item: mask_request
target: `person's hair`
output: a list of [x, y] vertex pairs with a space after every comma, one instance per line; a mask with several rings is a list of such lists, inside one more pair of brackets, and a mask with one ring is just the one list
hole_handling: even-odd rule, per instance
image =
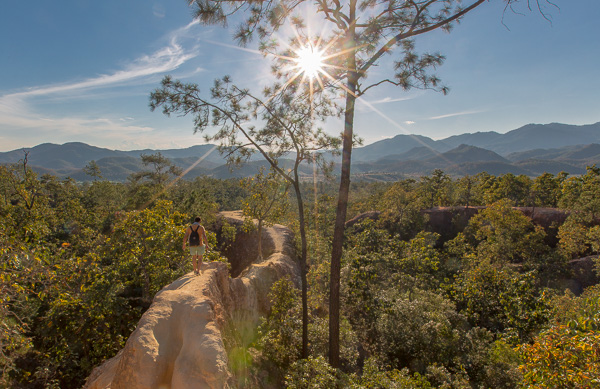
[[194, 221], [197, 222], [201, 222], [201, 218], [200, 217], [196, 217]]

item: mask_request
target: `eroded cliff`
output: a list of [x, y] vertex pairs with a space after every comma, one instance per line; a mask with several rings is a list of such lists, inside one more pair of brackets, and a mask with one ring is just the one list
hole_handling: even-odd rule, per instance
[[[233, 279], [226, 263], [206, 263], [199, 277], [189, 273], [162, 289], [155, 297], [151, 306], [143, 316], [122, 350], [114, 357], [95, 369], [88, 379], [84, 388], [88, 389], [185, 388], [225, 388], [232, 379], [222, 334], [226, 324], [232, 317], [242, 315], [255, 326], [260, 316], [265, 314], [269, 305], [267, 294], [272, 284], [287, 274], [298, 284], [299, 274], [294, 258], [293, 234], [284, 226], [277, 225], [265, 229], [263, 233], [264, 260], [257, 263], [256, 234], [248, 234], [237, 228], [236, 238], [230, 246], [227, 254], [230, 259]], [[242, 226], [241, 213], [237, 212], [222, 213], [222, 220], [233, 226]]]

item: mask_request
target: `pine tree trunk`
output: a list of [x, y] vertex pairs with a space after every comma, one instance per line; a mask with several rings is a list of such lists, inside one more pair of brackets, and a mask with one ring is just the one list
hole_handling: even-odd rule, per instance
[[[332, 367], [340, 368], [340, 346], [339, 342], [340, 336], [339, 330], [340, 312], [340, 280], [342, 249], [349, 193], [351, 158], [353, 135], [353, 125], [356, 97], [355, 93], [359, 75], [356, 71], [356, 60], [354, 52], [350, 52], [347, 62], [347, 68], [351, 70], [348, 74], [348, 80], [346, 96], [345, 123], [343, 138], [342, 160], [340, 186], [338, 196], [338, 200], [332, 245], [332, 252], [330, 274], [329, 331], [329, 362]], [[346, 44], [350, 47], [355, 47], [355, 24], [353, 23], [348, 30]], [[351, 1], [350, 8], [350, 20], [355, 21], [356, 1]]]
[[304, 207], [302, 197], [300, 190], [299, 183], [296, 170], [296, 179], [294, 183], [294, 188], [297, 200], [299, 219], [299, 227], [301, 239], [301, 250], [300, 265], [301, 281], [302, 317], [302, 359], [308, 359], [308, 301], [307, 268], [307, 257], [308, 253], [307, 248], [307, 240], [305, 226]]

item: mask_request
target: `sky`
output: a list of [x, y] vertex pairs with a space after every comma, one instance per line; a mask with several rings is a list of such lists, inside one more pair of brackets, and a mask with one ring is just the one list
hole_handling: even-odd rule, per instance
[[[232, 39], [233, 27], [202, 26], [194, 22], [186, 0], [32, 0], [3, 2], [0, 14], [0, 152], [27, 148], [43, 143], [83, 142], [95, 146], [119, 150], [183, 148], [204, 143], [200, 134], [194, 134], [192, 117], [167, 116], [149, 109], [149, 96], [165, 75], [197, 84], [207, 92], [214, 79], [226, 75], [257, 92], [271, 80], [268, 60], [255, 51], [255, 45], [240, 49]], [[407, 91], [387, 85], [369, 90], [358, 103], [354, 131], [368, 144], [400, 134], [415, 134], [441, 139], [454, 135], [484, 131], [504, 133], [530, 123], [545, 124], [555, 122], [578, 125], [600, 122], [600, 0], [552, 0], [556, 7], [544, 3], [545, 18], [535, 9], [529, 11], [523, 2], [515, 12], [504, 12], [503, 0], [490, 0], [470, 13], [450, 34], [438, 30], [419, 37], [415, 44], [419, 52], [441, 52], [447, 59], [435, 73], [450, 90], [447, 96], [434, 91], [414, 89]], [[370, 72], [373, 79], [391, 77], [393, 55]], [[336, 134], [342, 132], [342, 123], [334, 118], [325, 125], [326, 130]]]

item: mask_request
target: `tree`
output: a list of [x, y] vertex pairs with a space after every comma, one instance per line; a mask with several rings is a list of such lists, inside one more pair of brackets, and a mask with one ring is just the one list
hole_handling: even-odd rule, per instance
[[176, 166], [166, 157], [159, 152], [152, 154], [141, 154], [140, 157], [144, 166], [146, 167], [150, 166], [150, 170], [144, 170], [133, 174], [132, 177], [136, 180], [146, 179], [153, 184], [160, 187], [164, 186], [170, 176], [178, 177], [182, 173], [182, 169]]
[[130, 192], [128, 209], [141, 209], [150, 205], [165, 192], [166, 184], [171, 177], [175, 178], [181, 175], [182, 169], [171, 162], [168, 158], [158, 152], [154, 154], [141, 154], [140, 157], [145, 169], [132, 174], [128, 177], [130, 182]]
[[423, 204], [413, 182], [409, 180], [405, 180], [400, 182], [395, 183], [381, 196], [380, 205], [384, 210], [382, 214], [382, 221], [386, 229], [400, 233], [400, 236], [405, 239], [414, 235], [421, 228], [424, 223], [423, 216], [420, 211], [421, 211]]
[[561, 206], [580, 213], [589, 220], [597, 218], [600, 214], [600, 169], [594, 165], [586, 167], [586, 174], [578, 177], [572, 177], [562, 182], [562, 196], [560, 204]]
[[[320, 165], [325, 172], [328, 168], [318, 151], [334, 149], [340, 145], [338, 139], [327, 135], [321, 129], [314, 130], [314, 123], [334, 114], [330, 102], [325, 96], [315, 100], [304, 97], [292, 86], [273, 96], [273, 90], [281, 90], [278, 85], [264, 90], [265, 100], [253, 95], [249, 90], [240, 88], [231, 83], [230, 77], [215, 80], [210, 99], [202, 97], [197, 84], [184, 84], [167, 76], [162, 80], [162, 87], [151, 94], [150, 106], [152, 110], [162, 106], [165, 115], [177, 112], [194, 115], [195, 131], [205, 132], [217, 127], [216, 133], [205, 133], [205, 140], [219, 142], [219, 150], [227, 155], [228, 164], [236, 164], [245, 161], [254, 153], [259, 153], [268, 162], [272, 169], [292, 187], [295, 195], [298, 212], [301, 243], [300, 268], [302, 281], [303, 329], [302, 357], [308, 357], [308, 294], [306, 274], [308, 253], [304, 203], [302, 195], [299, 168], [302, 163], [310, 162]], [[288, 169], [283, 165], [282, 158], [290, 155], [294, 156], [292, 164]], [[246, 122], [251, 119], [259, 121], [263, 127], [246, 126]]]
[[559, 173], [556, 177], [552, 174], [547, 172], [535, 178], [531, 187], [535, 205], [541, 207], [549, 207], [556, 208], [560, 200], [562, 183], [567, 177], [568, 173], [563, 172]]
[[531, 179], [523, 175], [516, 176], [510, 172], [496, 178], [493, 183], [486, 191], [485, 200], [487, 204], [490, 204], [498, 201], [504, 199], [510, 200], [513, 206], [526, 206], [529, 198], [531, 183]]
[[[256, 34], [261, 40], [261, 47], [267, 50], [274, 47], [271, 40], [273, 33], [288, 23], [296, 27], [303, 46], [307, 46], [312, 52], [320, 42], [328, 53], [333, 71], [324, 84], [319, 78], [321, 90], [331, 86], [345, 93], [344, 123], [341, 173], [332, 246], [330, 289], [330, 362], [333, 367], [339, 367], [339, 293], [342, 250], [350, 183], [351, 155], [354, 137], [354, 119], [356, 99], [363, 95], [370, 89], [383, 84], [391, 84], [405, 89], [426, 88], [447, 92], [447, 88], [441, 85], [438, 78], [428, 73], [428, 69], [438, 67], [443, 61], [443, 56], [439, 53], [419, 55], [415, 54], [413, 38], [438, 29], [448, 31], [466, 14], [486, 2], [486, 0], [471, 0], [469, 5], [464, 8], [459, 0], [358, 1], [320, 0], [240, 1], [204, 0], [191, 0], [196, 15], [201, 23], [226, 25], [228, 18], [235, 14], [242, 14], [243, 20], [234, 36], [240, 44], [247, 44]], [[321, 19], [331, 27], [331, 35], [316, 37], [306, 36], [302, 27], [304, 23], [296, 12], [302, 5], [314, 4]], [[379, 64], [382, 57], [397, 47], [401, 47], [402, 57], [394, 63], [394, 77], [366, 81], [369, 69]], [[504, 0], [507, 9], [520, 0]], [[548, 0], [521, 0], [537, 3]], [[311, 77], [310, 88], [312, 96], [313, 84]]]
[[93, 177], [94, 181], [98, 179], [102, 179], [101, 171], [99, 166], [98, 165], [95, 160], [92, 160], [82, 169], [85, 174], [90, 176]]
[[172, 210], [172, 203], [167, 201], [158, 201], [154, 207], [140, 211], [132, 211], [122, 214], [116, 224], [105, 254], [106, 259], [114, 265], [113, 271], [117, 272], [122, 276], [127, 275], [126, 285], [142, 289], [142, 299], [148, 303], [155, 293], [164, 285], [184, 273], [183, 268], [187, 261], [186, 256], [182, 255], [180, 247], [181, 237], [185, 227], [185, 215]]
[[426, 207], [433, 208], [435, 205], [442, 206], [448, 205], [448, 193], [451, 181], [450, 177], [440, 169], [435, 169], [431, 174], [431, 176], [422, 176], [419, 189], [425, 200]]
[[288, 188], [277, 173], [271, 170], [266, 176], [264, 173], [264, 169], [262, 166], [259, 173], [252, 177], [242, 180], [242, 185], [249, 190], [250, 195], [243, 203], [243, 211], [244, 215], [252, 219], [257, 219], [258, 251], [259, 259], [263, 259], [262, 250], [262, 230], [264, 226], [269, 226], [271, 220], [275, 220], [285, 212], [285, 204]]
[[524, 379], [522, 383], [524, 387], [535, 388], [559, 387], [564, 388], [589, 388], [596, 387], [600, 381], [600, 335], [598, 331], [600, 326], [600, 289], [597, 285], [586, 290], [581, 297], [564, 297], [553, 325], [536, 336], [533, 342], [519, 347], [522, 358], [522, 363], [519, 368], [523, 374]]
[[512, 341], [527, 341], [547, 322], [549, 314], [548, 296], [538, 288], [534, 272], [530, 272], [522, 274], [505, 265], [492, 264], [485, 259], [458, 275], [456, 282], [452, 287], [452, 295], [460, 312], [466, 316], [473, 326], [483, 327], [495, 333], [503, 333], [506, 338], [512, 337]]
[[537, 261], [545, 258], [549, 249], [544, 242], [545, 232], [541, 226], [537, 226], [521, 212], [509, 206], [510, 200], [505, 199], [492, 204], [471, 218], [466, 232], [477, 241], [476, 245], [479, 257], [495, 262], [504, 263], [522, 263], [528, 261]]

